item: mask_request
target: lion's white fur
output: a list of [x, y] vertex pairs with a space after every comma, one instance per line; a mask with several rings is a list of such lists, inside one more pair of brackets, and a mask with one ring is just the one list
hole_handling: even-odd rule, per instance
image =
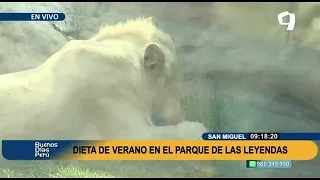
[[[112, 26], [103, 27], [98, 34], [87, 40], [74, 40], [69, 42], [59, 51], [50, 57], [45, 63], [34, 69], [22, 72], [0, 75], [0, 117], [1, 121], [0, 130], [0, 139], [75, 139], [81, 134], [88, 123], [93, 123], [97, 128], [104, 139], [131, 138], [143, 138], [144, 135], [138, 135], [137, 132], [151, 133], [155, 134], [157, 127], [152, 126], [151, 119], [152, 114], [160, 115], [166, 119], [175, 118], [183, 118], [180, 105], [178, 77], [178, 65], [174, 45], [170, 37], [156, 28], [152, 19], [139, 18]], [[154, 79], [146, 74], [143, 68], [142, 63], [145, 48], [152, 43], [157, 44], [162, 49], [166, 56], [165, 73], [161, 77]], [[162, 127], [158, 132], [162, 132]]]

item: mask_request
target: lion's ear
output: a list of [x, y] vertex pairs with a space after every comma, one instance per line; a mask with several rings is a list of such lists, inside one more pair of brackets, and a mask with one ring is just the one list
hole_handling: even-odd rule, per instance
[[149, 44], [146, 48], [144, 54], [144, 67], [146, 71], [146, 72], [158, 74], [159, 73], [163, 73], [165, 66], [165, 55], [163, 51], [158, 45], [154, 44]]
[[157, 19], [153, 17], [150, 17], [145, 20], [148, 21], [152, 23], [156, 28], [158, 25]]

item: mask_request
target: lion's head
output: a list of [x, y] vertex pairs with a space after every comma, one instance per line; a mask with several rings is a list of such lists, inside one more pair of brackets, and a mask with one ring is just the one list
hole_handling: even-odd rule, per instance
[[[133, 71], [136, 74], [131, 74], [131, 81], [135, 81], [139, 79], [138, 75], [142, 70], [142, 77], [146, 82], [145, 86], [148, 90], [148, 93], [143, 94], [150, 100], [151, 112], [151, 116], [170, 121], [174, 121], [179, 122], [185, 120], [180, 106], [179, 79], [180, 75], [178, 61], [174, 44], [169, 35], [160, 30], [156, 27], [154, 18], [139, 18], [137, 19], [128, 21], [123, 23], [119, 23], [115, 25], [102, 27], [99, 33], [92, 37], [90, 40], [102, 43], [108, 41], [113, 41], [116, 39], [124, 43], [127, 48], [125, 52], [117, 53], [126, 61], [134, 68], [139, 69], [139, 72]], [[139, 91], [144, 91], [139, 88], [138, 87]], [[122, 44], [118, 46], [124, 46]]]

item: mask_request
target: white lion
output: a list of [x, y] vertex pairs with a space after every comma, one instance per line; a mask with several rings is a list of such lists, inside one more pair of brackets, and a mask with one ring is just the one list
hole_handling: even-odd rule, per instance
[[[40, 66], [32, 70], [2, 75], [0, 77], [0, 135], [1, 139], [75, 139], [81, 134], [88, 123], [94, 124], [104, 139], [155, 138], [149, 134], [166, 133], [163, 127], [155, 127], [151, 118], [153, 116], [168, 120], [176, 120], [185, 124], [182, 110], [180, 106], [179, 85], [179, 67], [173, 42], [169, 36], [156, 28], [152, 18], [141, 18], [110, 26], [103, 27], [98, 34], [87, 40], [72, 40]], [[190, 126], [198, 127], [194, 138], [198, 138], [205, 129], [202, 124], [188, 122]], [[174, 136], [180, 138], [181, 131], [178, 125]], [[174, 126], [168, 126], [169, 131]], [[188, 139], [191, 134], [188, 130]]]

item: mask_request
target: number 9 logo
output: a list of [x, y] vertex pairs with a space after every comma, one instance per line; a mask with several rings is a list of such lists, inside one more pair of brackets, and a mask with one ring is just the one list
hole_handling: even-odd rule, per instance
[[[292, 31], [294, 29], [295, 25], [295, 14], [291, 13], [288, 12], [288, 11], [284, 11], [286, 12], [283, 12], [279, 14], [278, 15], [278, 21], [280, 25], [285, 25], [287, 26], [287, 30]], [[289, 21], [288, 23], [284, 23], [283, 20], [284, 17], [288, 16], [289, 16]]]

